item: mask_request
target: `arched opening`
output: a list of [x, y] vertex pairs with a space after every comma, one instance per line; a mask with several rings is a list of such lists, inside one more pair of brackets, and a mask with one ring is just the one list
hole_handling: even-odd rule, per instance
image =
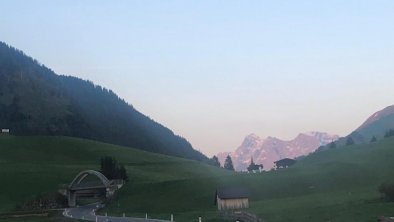
[[[106, 196], [106, 187], [102, 187], [102, 188], [89, 189], [76, 191], [76, 205], [81, 206], [89, 204], [98, 202], [102, 202], [105, 200]], [[97, 177], [96, 176], [91, 174], [87, 174], [87, 176], [83, 178], [78, 185], [78, 187], [99, 187], [103, 185], [102, 181]]]
[[97, 171], [91, 170], [87, 170], [79, 173], [70, 184], [68, 187], [68, 200], [69, 206], [83, 205], [95, 202], [100, 202], [104, 200], [107, 196], [110, 185], [110, 182], [104, 175]]

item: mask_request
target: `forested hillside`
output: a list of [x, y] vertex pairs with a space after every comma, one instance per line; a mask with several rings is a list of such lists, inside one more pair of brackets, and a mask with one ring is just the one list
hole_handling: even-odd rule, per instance
[[115, 144], [129, 146], [148, 151], [198, 160], [206, 160], [205, 156], [192, 148], [190, 143], [183, 138], [175, 135], [172, 131], [139, 112], [112, 91], [96, 85], [91, 82], [74, 77], [57, 75], [51, 70], [30, 57], [26, 56], [23, 52], [0, 42], [0, 128], [9, 128], [12, 134], [19, 135], [60, 135], [92, 139]]

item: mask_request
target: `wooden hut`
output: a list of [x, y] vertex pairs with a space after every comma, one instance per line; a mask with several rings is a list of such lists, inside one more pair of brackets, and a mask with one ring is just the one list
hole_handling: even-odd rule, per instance
[[217, 205], [219, 211], [232, 210], [242, 209], [250, 207], [249, 206], [249, 193], [247, 189], [241, 188], [220, 188], [216, 190], [216, 197], [215, 202]]
[[276, 169], [285, 168], [287, 168], [295, 164], [296, 162], [296, 160], [288, 158], [285, 158], [274, 162]]

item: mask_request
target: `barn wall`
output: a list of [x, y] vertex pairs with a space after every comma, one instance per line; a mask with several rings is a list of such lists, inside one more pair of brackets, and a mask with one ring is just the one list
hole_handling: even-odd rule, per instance
[[240, 209], [247, 208], [249, 207], [248, 198], [232, 199], [223, 199], [217, 198], [218, 211], [219, 210], [223, 210]]

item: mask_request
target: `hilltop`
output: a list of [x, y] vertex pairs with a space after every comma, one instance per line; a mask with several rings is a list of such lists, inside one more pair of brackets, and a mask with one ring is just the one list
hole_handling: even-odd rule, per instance
[[174, 134], [171, 130], [151, 119], [138, 111], [125, 101], [117, 96], [113, 91], [94, 84], [90, 81], [70, 76], [59, 75], [32, 58], [27, 56], [21, 51], [0, 42], [0, 128], [8, 128], [13, 135], [56, 135], [86, 138], [114, 144], [122, 145], [157, 153], [197, 160], [207, 160], [203, 154], [195, 150], [187, 140]]

